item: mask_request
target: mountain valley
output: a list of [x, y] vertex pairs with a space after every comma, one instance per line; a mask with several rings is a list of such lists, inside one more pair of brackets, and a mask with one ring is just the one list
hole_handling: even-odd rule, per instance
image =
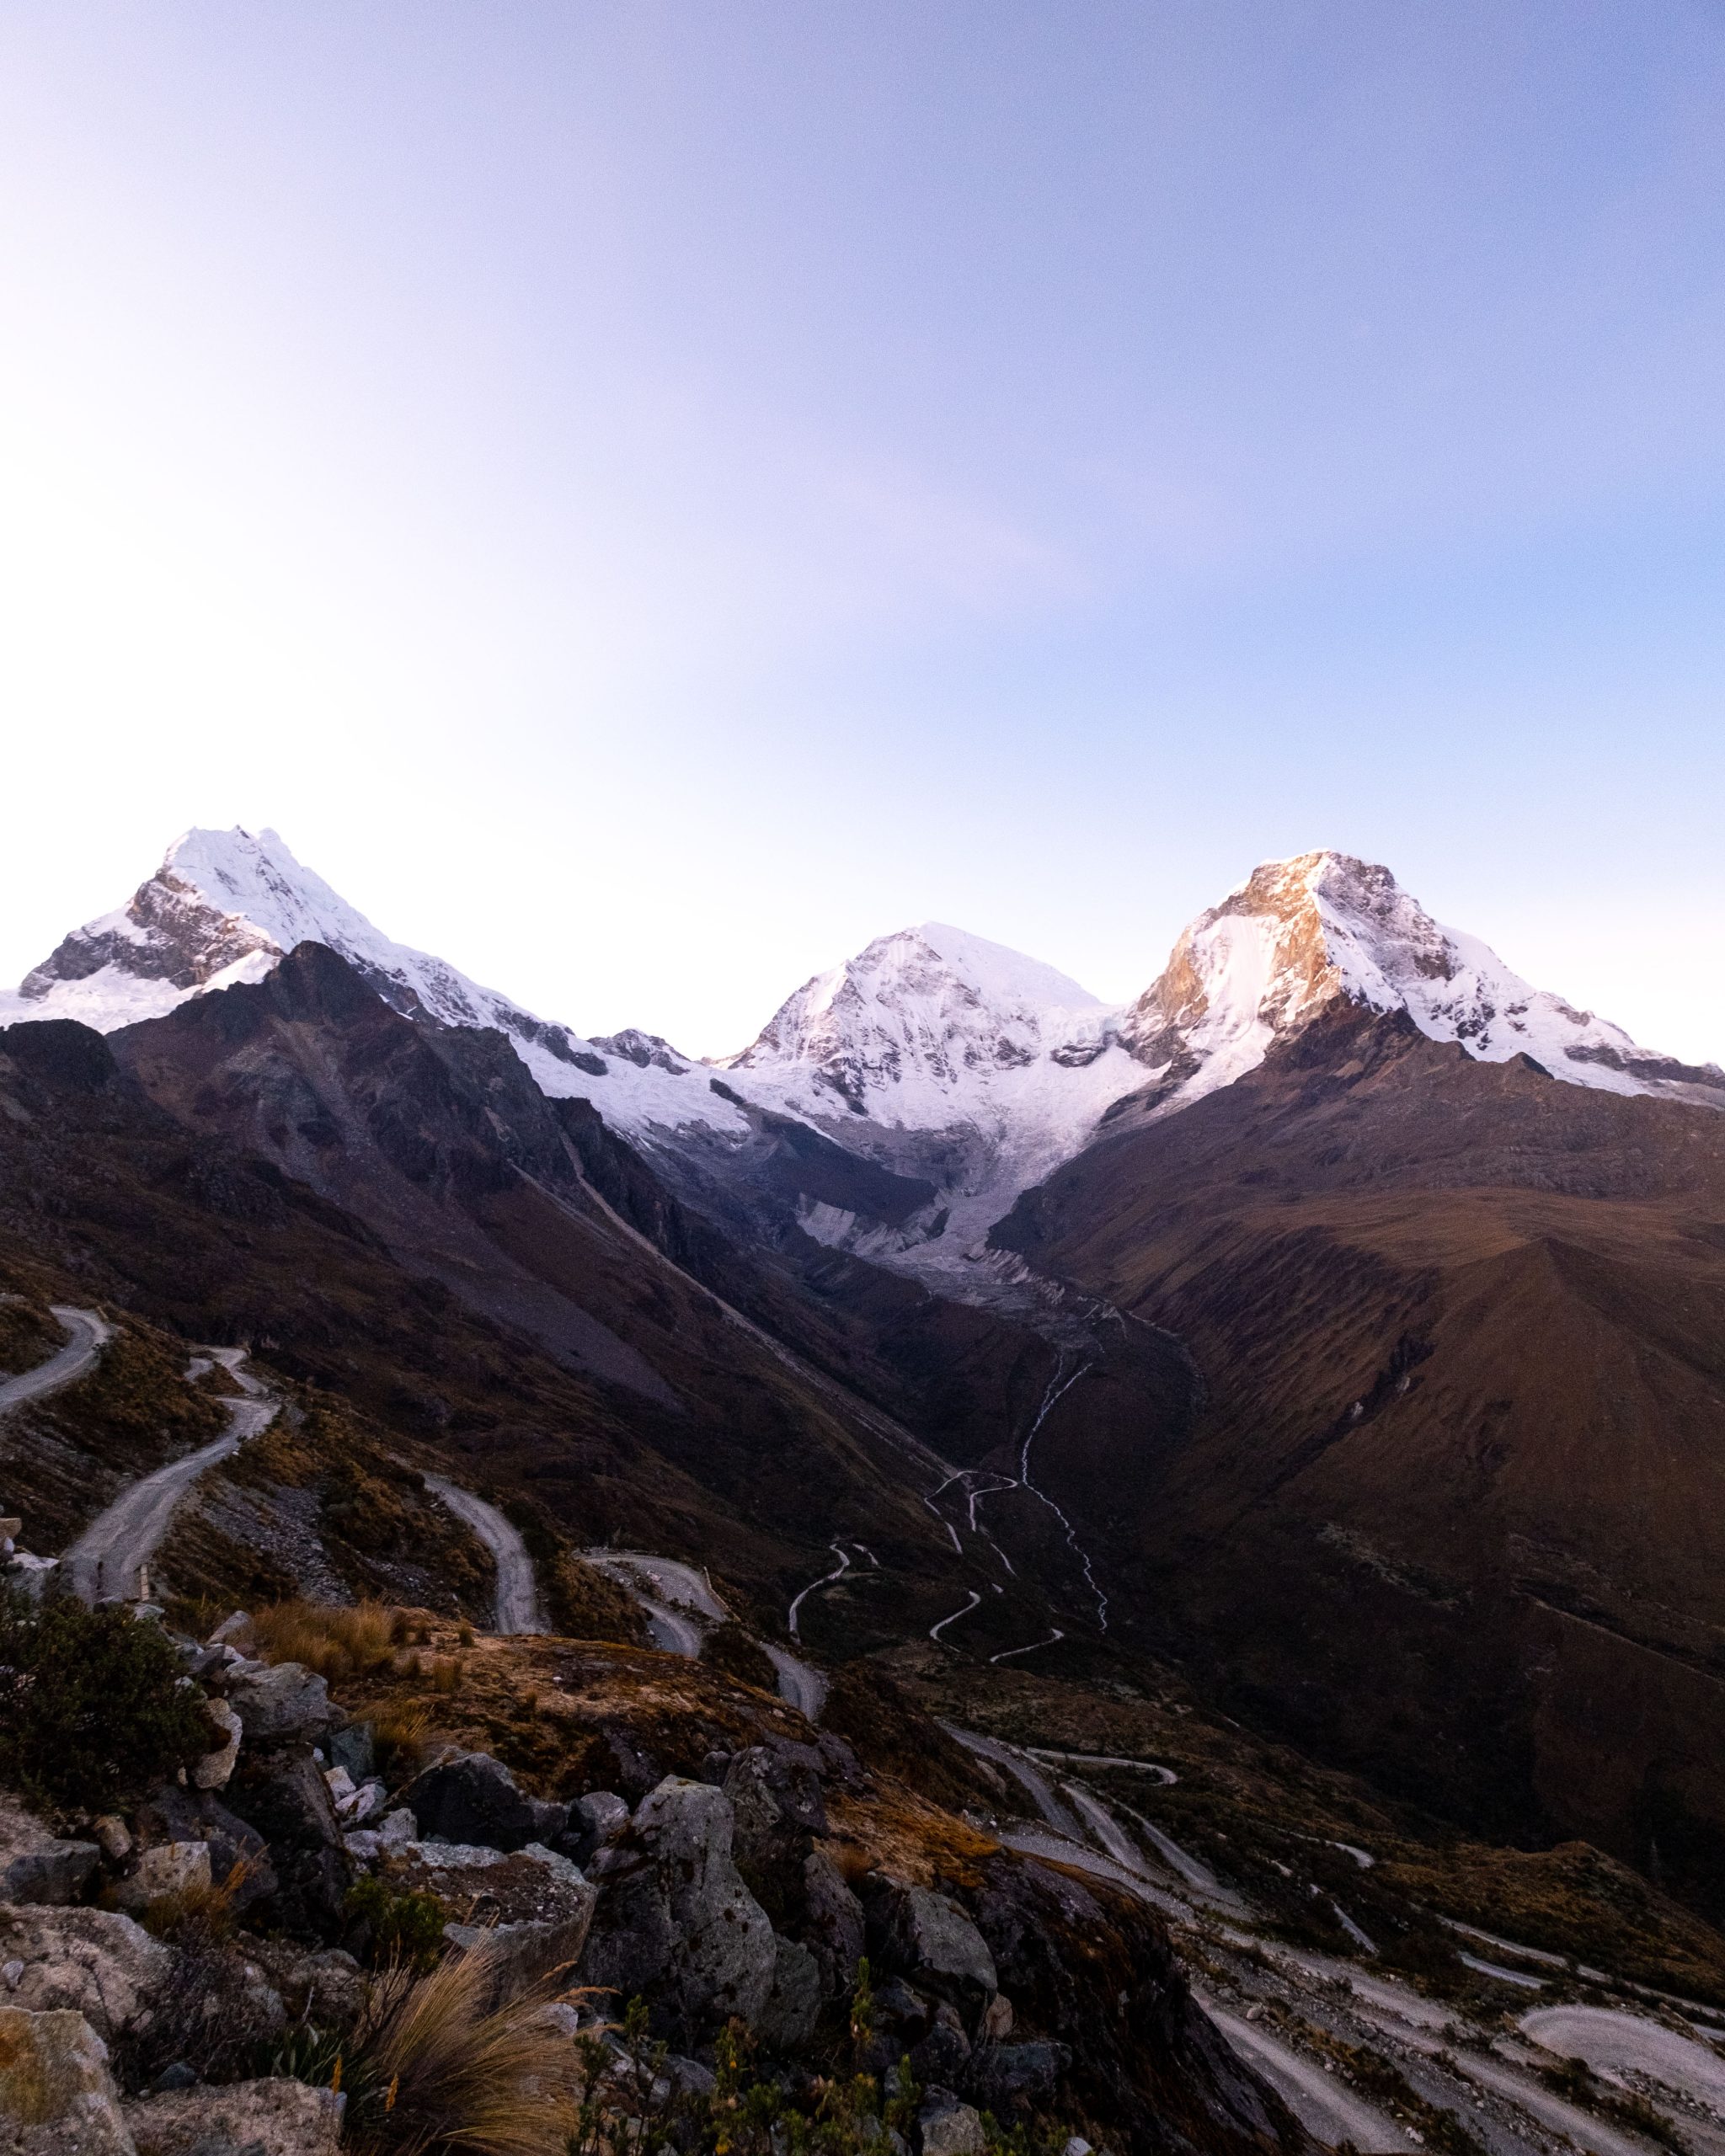
[[[1079, 2049], [1071, 2116], [1133, 2148], [1289, 2148], [1370, 2132], [1548, 2156], [1554, 2130], [1600, 2156], [1644, 2148], [1648, 2122], [1573, 2105], [1557, 2126], [1524, 2089], [1494, 2126], [1424, 2027], [1514, 2028], [1529, 2000], [1638, 2012], [1637, 1985], [1686, 2001], [1685, 2041], [1711, 2044], [1725, 1999], [1725, 1073], [1648, 1052], [1433, 921], [1382, 868], [1323, 852], [1266, 866], [1193, 924], [1141, 996], [1111, 1007], [1041, 963], [937, 924], [889, 935], [789, 997], [747, 1049], [709, 1065], [644, 1033], [581, 1036], [382, 936], [268, 834], [191, 832], [126, 907], [72, 934], [0, 1011], [0, 1364], [39, 1363], [70, 1308], [115, 1329], [93, 1375], [0, 1417], [0, 1447], [24, 1540], [64, 1551], [126, 1485], [217, 1439], [248, 1364], [273, 1404], [269, 1427], [191, 1481], [151, 1549], [148, 1594], [197, 1638], [232, 1609], [391, 1604], [421, 1613], [425, 1653], [330, 1680], [355, 1717], [406, 1714], [560, 1801], [600, 1772], [634, 1806], [777, 1710], [857, 1748], [871, 1789], [826, 1788], [873, 1867], [942, 1881], [988, 1928], [1019, 1892], [1099, 1894], [1122, 1938], [1170, 1924], [1187, 1977], [1220, 2020], [1158, 2023], [1159, 2095], [1083, 2047], [1067, 1973], [1043, 1972], [1041, 2041]], [[1386, 1988], [1400, 2088], [1344, 2126], [1303, 2085], [1383, 2039], [1334, 2003]], [[550, 1630], [537, 1645], [497, 1618], [510, 1534]], [[1725, 2150], [1725, 2116], [1699, 2105], [1669, 2130], [1701, 2156]], [[555, 1736], [572, 1701], [585, 1751]]]

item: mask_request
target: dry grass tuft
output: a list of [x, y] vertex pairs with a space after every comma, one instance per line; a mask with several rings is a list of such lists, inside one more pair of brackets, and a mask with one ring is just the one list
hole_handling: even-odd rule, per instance
[[297, 1662], [330, 1680], [375, 1672], [392, 1662], [398, 1614], [382, 1604], [367, 1600], [346, 1607], [291, 1599], [264, 1606], [253, 1614], [258, 1653], [268, 1662]]
[[483, 1945], [418, 1977], [405, 1967], [393, 1967], [378, 1978], [350, 2057], [358, 2078], [375, 2095], [350, 2137], [370, 2156], [418, 2156], [430, 2149], [475, 2151], [477, 2156], [562, 2156], [574, 2129], [582, 2089], [579, 2056], [568, 2035], [547, 2019], [543, 1992], [491, 2005], [496, 1976], [494, 1951]]
[[373, 1737], [380, 1766], [388, 1774], [397, 1776], [417, 1768], [433, 1730], [433, 1716], [427, 1703], [412, 1700], [382, 1708], [373, 1717]]

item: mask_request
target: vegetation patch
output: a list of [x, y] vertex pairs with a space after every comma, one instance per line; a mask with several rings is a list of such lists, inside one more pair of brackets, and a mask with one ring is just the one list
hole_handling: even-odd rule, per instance
[[75, 1812], [101, 1812], [174, 1775], [212, 1748], [212, 1734], [200, 1692], [185, 1679], [173, 1646], [156, 1624], [135, 1620], [118, 1604], [91, 1611], [67, 1596], [39, 1605], [17, 1589], [0, 1589], [0, 1778], [34, 1802]]
[[1401, 1845], [1382, 1867], [1386, 1882], [1445, 1914], [1523, 1944], [1610, 1970], [1613, 1973], [1712, 2004], [1725, 2004], [1725, 1937], [1626, 1867], [1585, 1843], [1570, 1843], [1546, 1852], [1528, 1852], [1462, 1843], [1439, 1851]]

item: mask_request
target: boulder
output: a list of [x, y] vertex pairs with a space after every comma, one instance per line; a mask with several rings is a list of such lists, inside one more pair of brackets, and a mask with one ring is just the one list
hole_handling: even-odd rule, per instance
[[248, 1751], [226, 1793], [229, 1804], [267, 1843], [276, 1884], [261, 1908], [266, 1918], [296, 1938], [327, 1940], [339, 1929], [343, 1901], [352, 1876], [352, 1863], [344, 1848], [330, 1793], [310, 1748], [304, 1745]]
[[932, 2087], [927, 2089], [919, 2117], [923, 2156], [984, 2156], [987, 2138], [979, 2112], [945, 2088]]
[[99, 1861], [101, 1851], [96, 1842], [50, 1838], [36, 1849], [13, 1857], [6, 1867], [0, 1886], [0, 1899], [16, 1903], [64, 1906], [78, 1902]]
[[568, 1823], [567, 1808], [531, 1798], [519, 1789], [510, 1769], [490, 1755], [449, 1748], [399, 1792], [398, 1802], [413, 1812], [423, 1838], [487, 1847], [506, 1852], [520, 1849], [530, 1842], [546, 1842], [564, 1832]]
[[241, 1723], [245, 1737], [255, 1743], [315, 1742], [344, 1719], [342, 1710], [329, 1701], [326, 1680], [298, 1663], [248, 1664], [229, 1678], [227, 1696]]
[[345, 2100], [342, 2096], [296, 2079], [272, 2078], [213, 2086], [201, 2085], [143, 2097], [125, 2105], [125, 2116], [139, 2156], [193, 2156], [193, 2151], [243, 2151], [246, 2156], [337, 2156]]
[[980, 2017], [1000, 1988], [995, 1962], [986, 1942], [971, 1919], [948, 1897], [932, 1890], [905, 1884], [875, 1873], [864, 1884], [864, 1903], [873, 1944], [877, 1941], [883, 1967], [913, 1974], [917, 1983], [949, 1999], [974, 2019]]
[[113, 1891], [115, 1901], [123, 1908], [138, 1912], [165, 1897], [211, 1888], [212, 1882], [210, 1845], [203, 1840], [164, 1842], [142, 1850], [133, 1873], [117, 1882]]
[[911, 2047], [906, 2056], [915, 2079], [923, 2085], [959, 2085], [964, 2081], [973, 2052], [957, 2012], [947, 2001], [940, 2001], [926, 2033]]
[[738, 1752], [730, 1758], [721, 1781], [734, 1813], [734, 1850], [740, 1860], [764, 1866], [795, 1862], [807, 1851], [810, 1838], [826, 1833], [826, 1822], [820, 1778], [822, 1762], [814, 1748], [782, 1738]]
[[224, 1786], [232, 1774], [238, 1753], [243, 1732], [242, 1720], [232, 1704], [227, 1700], [212, 1696], [204, 1700], [205, 1711], [218, 1738], [214, 1748], [197, 1759], [190, 1771], [190, 1781], [196, 1789], [211, 1790]]
[[0, 1796], [0, 1902], [62, 1906], [77, 1900], [99, 1860], [100, 1849], [93, 1841], [61, 1839], [13, 1798]]
[[799, 2052], [812, 2041], [821, 2004], [821, 1973], [814, 1956], [805, 1946], [776, 1935], [774, 1968], [770, 1990], [754, 2030], [763, 2048], [771, 2055], [790, 2056]]
[[399, 1889], [433, 1893], [456, 1913], [443, 1932], [451, 1945], [467, 1953], [483, 1947], [494, 1972], [490, 1992], [494, 2001], [513, 1996], [578, 1961], [587, 1938], [598, 1893], [576, 1865], [538, 1844], [510, 1853], [485, 1847], [427, 1841], [408, 1844], [387, 1864], [390, 1883]]
[[144, 1849], [163, 1843], [201, 1841], [208, 1844], [211, 1881], [230, 1892], [235, 1909], [243, 1912], [272, 1895], [278, 1884], [266, 1843], [258, 1831], [227, 1808], [212, 1791], [196, 1791], [169, 1783], [160, 1786], [139, 1808], [136, 1815], [136, 1844]]
[[733, 1809], [721, 1790], [672, 1775], [663, 1780], [638, 1806], [628, 1838], [609, 1850], [601, 1899], [579, 1973], [579, 1980], [628, 1994], [645, 1991], [658, 2020], [678, 2036], [736, 2015], [752, 2029], [759, 2020], [772, 1992], [777, 1957], [772, 1924], [739, 1875], [732, 1857]]
[[630, 1827], [630, 1809], [622, 1797], [608, 1790], [590, 1792], [577, 1799], [569, 1806], [566, 1829], [552, 1844], [579, 1865], [585, 1866], [598, 1852], [620, 1840]]
[[802, 1935], [819, 1965], [824, 1993], [829, 1999], [846, 1994], [852, 1989], [865, 1950], [866, 1928], [863, 1908], [825, 1850], [816, 1848], [805, 1857], [802, 1868], [804, 1908]]
[[1005, 2121], [1015, 2112], [1043, 2112], [1054, 2097], [1058, 2082], [1072, 2063], [1072, 2052], [1068, 2046], [1055, 2041], [985, 2046], [975, 2054], [964, 2084], [982, 2106]]
[[374, 1723], [369, 1721], [351, 1721], [332, 1733], [326, 1747], [331, 1767], [344, 1768], [355, 1784], [363, 1783], [377, 1772]]
[[7, 1970], [4, 2001], [13, 2006], [40, 2013], [62, 2009], [83, 2015], [107, 2042], [148, 2025], [172, 1986], [176, 1964], [174, 1954], [125, 1915], [94, 1908], [0, 1908], [0, 1962]]
[[121, 1863], [131, 1854], [133, 1846], [133, 1837], [124, 1820], [115, 1814], [104, 1814], [93, 1822], [92, 1833], [100, 1849], [103, 1856], [111, 1863]]
[[109, 2066], [106, 2047], [84, 2016], [66, 2009], [35, 2012], [12, 2006], [0, 2006], [0, 2149], [15, 2156], [133, 2156], [133, 2148]]

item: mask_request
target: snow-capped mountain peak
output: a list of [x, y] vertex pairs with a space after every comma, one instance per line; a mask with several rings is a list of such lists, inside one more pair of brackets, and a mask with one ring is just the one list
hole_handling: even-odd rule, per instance
[[1139, 1061], [1163, 1073], [1168, 1104], [1178, 1105], [1230, 1081], [1258, 1062], [1274, 1040], [1295, 1031], [1338, 996], [1381, 1011], [1402, 1010], [1433, 1039], [1461, 1042], [1478, 1060], [1501, 1061], [1526, 1053], [1557, 1078], [1621, 1092], [1662, 1091], [1716, 1106], [1725, 1105], [1725, 1075], [1712, 1065], [1697, 1069], [1638, 1048], [1626, 1033], [1517, 976], [1480, 939], [1441, 926], [1384, 867], [1329, 850], [1260, 866], [1243, 884], [1183, 931], [1162, 975], [1122, 1016], [1119, 1035]]
[[735, 1070], [797, 1075], [811, 1087], [825, 1087], [851, 1110], [895, 1125], [937, 1126], [961, 1114], [1002, 1073], [1024, 1070], [1089, 1022], [1093, 1030], [1107, 1011], [1097, 997], [1053, 968], [990, 941], [943, 924], [927, 923], [876, 939], [854, 957], [809, 980], [784, 1003], [751, 1045], [726, 1061]]
[[453, 1026], [494, 1027], [506, 1033], [543, 1090], [552, 1097], [590, 1096], [616, 1127], [633, 1134], [689, 1123], [740, 1133], [745, 1119], [708, 1088], [705, 1076], [655, 1037], [629, 1033], [601, 1047], [475, 982], [442, 959], [393, 941], [297, 859], [276, 832], [232, 830], [187, 831], [126, 905], [72, 932], [12, 996], [0, 995], [0, 1022], [51, 1017], [76, 1020], [104, 1033], [164, 1014], [190, 996], [263, 979], [296, 943], [316, 941], [337, 952], [398, 1011]]

